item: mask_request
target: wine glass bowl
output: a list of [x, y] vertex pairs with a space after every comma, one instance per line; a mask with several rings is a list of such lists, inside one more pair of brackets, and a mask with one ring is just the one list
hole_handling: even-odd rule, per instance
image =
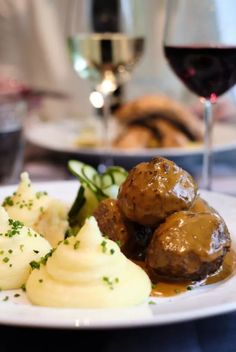
[[191, 91], [200, 96], [215, 102], [216, 98], [224, 93], [236, 83], [236, 47], [226, 47], [222, 46], [214, 47], [210, 47], [199, 44], [199, 46], [165, 46], [165, 55], [169, 62], [173, 70], [176, 74]]
[[235, 9], [235, 2], [231, 0], [222, 1], [216, 0], [168, 0], [167, 9], [164, 39], [164, 52], [170, 66], [175, 73], [190, 91], [199, 96], [204, 104], [205, 134], [205, 144], [203, 160], [203, 188], [211, 189], [212, 177], [212, 125], [213, 121], [212, 116], [212, 104], [216, 102], [218, 98], [236, 84], [236, 34], [236, 22], [232, 19], [232, 14]]
[[103, 96], [103, 104], [104, 146], [109, 148], [110, 144], [109, 132], [108, 128], [110, 111], [110, 97], [113, 92], [125, 82], [129, 79], [136, 64], [142, 55], [144, 47], [144, 39], [142, 35], [142, 20], [141, 16], [142, 0], [121, 0], [111, 1], [89, 0], [71, 0], [67, 18], [68, 45], [74, 69], [81, 78], [89, 80], [93, 88]]
[[134, 37], [126, 35], [122, 33], [93, 33], [95, 34], [83, 35], [79, 34], [75, 36], [69, 37], [68, 41], [74, 68], [77, 73], [84, 79], [90, 79], [97, 90], [103, 94], [108, 94], [116, 90], [118, 86], [129, 79], [135, 65], [143, 53], [144, 39], [140, 37]]

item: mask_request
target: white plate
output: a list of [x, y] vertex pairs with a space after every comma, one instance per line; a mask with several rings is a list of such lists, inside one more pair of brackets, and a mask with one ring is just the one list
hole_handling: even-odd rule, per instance
[[[107, 155], [112, 156], [116, 162], [116, 158], [122, 158], [126, 159], [135, 157], [143, 160], [158, 155], [173, 157], [192, 155], [198, 155], [203, 153], [203, 145], [201, 144], [191, 145], [191, 147], [175, 148], [164, 148], [142, 149], [130, 150], [116, 149], [92, 148], [79, 148], [76, 144], [79, 135], [80, 127], [79, 123], [74, 122], [71, 120], [51, 121], [43, 122], [42, 120], [35, 118], [26, 127], [25, 135], [30, 142], [36, 145], [53, 151], [76, 154], [78, 156], [82, 156], [93, 157]], [[236, 149], [236, 125], [222, 124], [215, 124], [213, 131], [213, 148], [214, 152], [228, 151], [229, 150]]]
[[[4, 324], [24, 326], [72, 328], [104, 328], [127, 327], [158, 325], [185, 321], [193, 319], [207, 317], [236, 310], [236, 273], [233, 273], [231, 277], [226, 280], [216, 284], [197, 288], [191, 291], [169, 298], [150, 298], [156, 303], [151, 305], [146, 302], [142, 305], [131, 308], [121, 309], [83, 309], [47, 308], [32, 306], [28, 301], [25, 295], [21, 290], [5, 291], [0, 293], [0, 324]], [[220, 194], [201, 191], [201, 194], [213, 207], [219, 211], [224, 218], [228, 226], [232, 236], [232, 245], [236, 250], [236, 198]], [[48, 191], [51, 196], [59, 197], [67, 202], [71, 202], [74, 198], [78, 187], [78, 183], [73, 181], [58, 182], [37, 184], [37, 189]], [[0, 200], [11, 193], [16, 188], [12, 186], [0, 188]], [[14, 293], [19, 293], [20, 297], [15, 298]], [[8, 301], [3, 301], [5, 296], [9, 296]]]

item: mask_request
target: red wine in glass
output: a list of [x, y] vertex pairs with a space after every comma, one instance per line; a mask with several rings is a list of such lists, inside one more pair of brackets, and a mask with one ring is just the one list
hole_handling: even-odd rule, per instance
[[163, 39], [165, 55], [169, 64], [176, 76], [180, 78], [187, 88], [201, 98], [200, 100], [203, 104], [204, 110], [204, 121], [205, 125], [204, 142], [202, 172], [202, 187], [211, 191], [212, 181], [212, 142], [213, 114], [212, 103], [217, 102], [217, 97], [223, 94], [236, 84], [236, 22], [234, 17], [235, 13], [235, 0], [220, 1], [216, 0], [167, 0], [166, 9], [166, 16]]
[[219, 46], [215, 47], [199, 46], [165, 46], [164, 49], [165, 55], [168, 60], [170, 65], [176, 74], [192, 92], [213, 102], [215, 101], [217, 97], [223, 94], [234, 85], [236, 84], [236, 47]]

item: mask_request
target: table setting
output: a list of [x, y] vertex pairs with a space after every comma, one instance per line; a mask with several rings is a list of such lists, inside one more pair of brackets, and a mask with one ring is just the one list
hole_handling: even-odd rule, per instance
[[[167, 69], [185, 91], [186, 96], [191, 93], [194, 104], [159, 89], [153, 92], [140, 83], [140, 94], [133, 97], [129, 83], [136, 79], [139, 71], [146, 73], [147, 54], [156, 36], [148, 37], [145, 19], [156, 6], [137, 0], [117, 0], [113, 2], [96, 0], [71, 0], [60, 4], [42, 2], [42, 12], [52, 19], [50, 28], [56, 32], [56, 24], [62, 14], [54, 9], [59, 5], [64, 7], [63, 27], [56, 42], [67, 59], [61, 58], [60, 65], [66, 61], [68, 71], [80, 82], [81, 93], [71, 94], [69, 81], [55, 88], [43, 86], [32, 85], [8, 72], [3, 75], [0, 85], [0, 249], [0, 326], [3, 352], [14, 351], [20, 345], [25, 349], [33, 347], [24, 344], [27, 337], [37, 342], [34, 349], [93, 348], [106, 352], [124, 349], [131, 351], [236, 351], [236, 301], [236, 111], [234, 99], [227, 102], [236, 82], [236, 53], [235, 22], [233, 18], [234, 1], [202, 0], [162, 0], [159, 5], [166, 14], [162, 22], [161, 49]], [[90, 113], [77, 113], [76, 100], [80, 106], [89, 105]], [[48, 53], [53, 53], [44, 35], [37, 40], [43, 40]], [[41, 18], [38, 4], [33, 11]], [[49, 71], [52, 57], [47, 55]], [[46, 108], [52, 106], [49, 114]]]

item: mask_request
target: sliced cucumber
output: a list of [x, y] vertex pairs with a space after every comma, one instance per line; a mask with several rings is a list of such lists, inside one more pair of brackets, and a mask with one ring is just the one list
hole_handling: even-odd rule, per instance
[[72, 228], [75, 228], [79, 229], [84, 223], [85, 219], [91, 215], [96, 207], [97, 207], [99, 202], [96, 196], [93, 191], [89, 188], [84, 188], [81, 184], [75, 200], [68, 214], [68, 218], [69, 224]]
[[106, 195], [108, 199], [109, 198], [116, 199], [118, 194], [119, 188], [119, 186], [115, 184], [112, 185], [107, 187], [103, 189], [103, 191]]
[[[107, 198], [107, 194], [111, 192], [107, 191], [108, 187], [116, 186], [120, 186], [125, 180], [128, 174], [124, 168], [117, 166], [110, 167], [101, 175], [97, 172], [95, 168], [82, 162], [75, 160], [70, 160], [68, 164], [70, 170], [79, 180], [84, 187], [88, 187], [96, 196], [98, 200], [103, 200], [101, 199]], [[118, 194], [116, 192], [110, 194]]]
[[128, 174], [126, 170], [121, 167], [116, 166], [108, 168], [103, 174], [99, 174], [96, 169], [91, 166], [75, 160], [70, 160], [68, 164], [69, 169], [75, 177], [79, 179], [80, 183], [80, 187], [75, 200], [68, 214], [69, 222], [72, 232], [70, 233], [76, 233], [77, 229], [81, 227], [87, 217], [92, 215], [93, 212], [98, 205], [100, 201], [107, 198], [111, 198], [116, 199], [117, 197], [120, 185], [124, 182]]
[[116, 166], [115, 166], [107, 169], [103, 176], [108, 175], [110, 175], [112, 178], [112, 183], [115, 184], [119, 185], [119, 186], [124, 182], [127, 177], [128, 173], [124, 168]]
[[84, 182], [92, 189], [90, 190], [96, 191], [98, 187], [96, 185], [94, 182], [94, 178], [99, 176], [97, 171], [91, 166], [83, 163], [79, 161], [74, 160], [70, 160], [68, 164], [69, 169], [74, 175], [74, 176], [78, 177], [81, 183], [85, 183]]
[[77, 223], [79, 227], [83, 226], [85, 219], [92, 215], [94, 210], [96, 209], [99, 203], [99, 201], [94, 193], [88, 188], [86, 188], [84, 194], [85, 198], [85, 202], [83, 206], [80, 210], [77, 217]]
[[88, 188], [94, 193], [98, 200], [102, 200], [102, 199], [106, 198], [106, 196], [102, 191], [102, 190], [99, 186], [99, 182], [101, 185], [101, 180], [99, 181], [100, 176], [96, 170], [91, 166], [75, 160], [70, 160], [68, 164], [69, 169], [72, 173], [73, 175], [77, 177], [82, 185], [86, 188]]
[[69, 225], [73, 227], [76, 223], [77, 225], [77, 219], [78, 215], [86, 200], [84, 194], [85, 190], [83, 186], [80, 186], [73, 204], [72, 205], [69, 211], [68, 216]]
[[113, 176], [107, 173], [103, 173], [105, 174], [100, 175], [102, 188], [103, 189], [110, 186], [114, 184], [114, 178], [112, 177]]
[[93, 180], [94, 184], [100, 189], [102, 188], [102, 182], [101, 175], [97, 173], [97, 174], [94, 175]]

